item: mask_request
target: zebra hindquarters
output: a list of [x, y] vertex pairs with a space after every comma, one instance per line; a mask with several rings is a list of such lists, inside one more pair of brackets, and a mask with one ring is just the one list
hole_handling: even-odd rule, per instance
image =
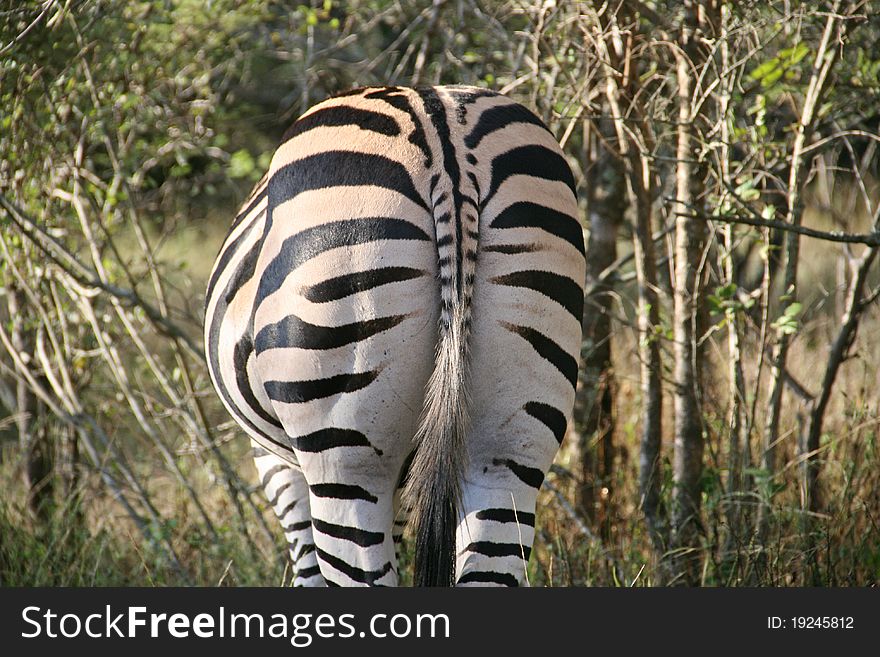
[[497, 162], [509, 157], [508, 170], [514, 173], [500, 180], [496, 174], [480, 217], [480, 248], [475, 287], [471, 358], [472, 423], [460, 521], [457, 532], [457, 585], [518, 585], [526, 582], [526, 567], [535, 534], [535, 506], [540, 486], [561, 444], [573, 408], [580, 347], [585, 267], [583, 233], [577, 218], [577, 207], [571, 175], [552, 136], [533, 129], [534, 142], [545, 147], [530, 147], [529, 158], [516, 159], [517, 144], [485, 144], [501, 153], [478, 153], [479, 159]]
[[307, 485], [315, 556], [327, 585], [396, 585], [398, 580], [393, 529], [395, 494], [419, 415], [436, 340], [439, 302], [436, 281], [436, 254], [429, 236], [433, 230], [430, 216], [406, 198], [380, 187], [330, 187], [302, 193], [272, 208], [272, 229], [267, 233], [258, 267], [265, 279], [280, 272], [283, 280], [273, 282], [258, 304], [254, 324], [257, 370], [273, 410], [287, 433]]

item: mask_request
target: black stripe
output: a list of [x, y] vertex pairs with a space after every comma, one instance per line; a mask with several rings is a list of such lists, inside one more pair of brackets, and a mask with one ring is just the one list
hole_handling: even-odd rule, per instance
[[252, 190], [252, 196], [246, 202], [249, 204], [237, 214], [232, 223], [227, 233], [227, 237], [234, 232], [239, 225], [253, 212], [260, 202], [267, 198], [268, 190], [268, 173], [265, 173]]
[[257, 335], [255, 341], [255, 349], [258, 354], [272, 348], [296, 348], [312, 350], [327, 350], [362, 341], [379, 333], [389, 330], [404, 320], [408, 315], [392, 316], [367, 320], [336, 326], [322, 326], [309, 323], [292, 314], [277, 322], [264, 326]]
[[578, 368], [577, 360], [566, 352], [555, 342], [538, 331], [529, 327], [515, 325], [504, 322], [499, 322], [508, 330], [519, 335], [531, 344], [537, 353], [552, 364], [563, 374], [573, 387], [576, 387]]
[[299, 501], [300, 500], [294, 499], [280, 512], [276, 512], [277, 517], [278, 515], [279, 520], [283, 520], [285, 516], [289, 513], [295, 508]]
[[535, 514], [517, 511], [516, 513], [513, 509], [503, 508], [493, 508], [482, 510], [477, 512], [475, 516], [478, 520], [486, 520], [504, 523], [518, 523], [534, 527], [535, 521]]
[[298, 553], [293, 559], [294, 563], [299, 561], [305, 556], [310, 553], [315, 552], [316, 548], [315, 544], [311, 543], [304, 543]]
[[377, 186], [396, 191], [427, 211], [430, 209], [416, 189], [408, 171], [404, 165], [385, 156], [351, 151], [328, 150], [296, 160], [280, 168], [271, 178], [269, 184], [269, 207], [272, 209], [306, 191], [341, 186]]
[[326, 428], [292, 439], [295, 449], [305, 452], [314, 453], [338, 447], [372, 447], [365, 435], [358, 431], [350, 429]]
[[581, 254], [585, 254], [585, 248], [583, 232], [579, 222], [575, 218], [542, 205], [530, 202], [522, 201], [508, 206], [491, 222], [490, 227], [500, 229], [525, 227], [539, 229], [550, 233], [572, 244]]
[[268, 470], [264, 476], [262, 477], [261, 484], [264, 489], [267, 487], [271, 479], [277, 474], [288, 470], [289, 466], [283, 464], [279, 464], [274, 466]]
[[386, 575], [392, 568], [392, 564], [388, 561], [380, 570], [370, 571], [366, 571], [355, 566], [349, 564], [335, 556], [325, 552], [318, 547], [317, 552], [318, 558], [335, 569], [344, 574], [354, 581], [365, 584], [372, 585], [379, 579]]
[[539, 126], [550, 132], [544, 123], [530, 111], [518, 103], [511, 103], [490, 108], [481, 113], [476, 125], [465, 139], [465, 145], [470, 149], [476, 148], [484, 137], [493, 132], [504, 128], [513, 123], [527, 123]]
[[[238, 255], [238, 251], [242, 244], [257, 224], [257, 222], [253, 222], [238, 235], [235, 240], [225, 247], [217, 259], [210, 277], [205, 297], [207, 306], [213, 297], [214, 289], [220, 277], [222, 276], [229, 264], [230, 260]], [[234, 289], [229, 286], [227, 286], [224, 298], [229, 296], [230, 292], [234, 293]], [[256, 242], [261, 245], [262, 239]], [[238, 280], [234, 274], [232, 278]]]
[[363, 388], [370, 384], [378, 376], [380, 369], [359, 373], [341, 374], [326, 378], [301, 381], [268, 381], [264, 385], [268, 397], [274, 401], [289, 403], [302, 403], [341, 394], [353, 392]]
[[260, 253], [262, 249], [263, 241], [258, 239], [252, 246], [245, 255], [239, 262], [237, 269], [231, 277], [227, 285], [224, 299], [227, 305], [232, 303], [233, 300], [242, 287], [253, 278]]
[[519, 587], [518, 581], [513, 575], [506, 573], [501, 573], [482, 571], [472, 571], [461, 576], [457, 582], [458, 584], [469, 583], [488, 583], [497, 584], [510, 587]]
[[466, 106], [475, 103], [478, 99], [486, 97], [496, 97], [501, 95], [497, 92], [486, 89], [478, 89], [468, 88], [466, 89], [452, 89], [451, 94], [457, 103], [456, 112], [459, 123], [464, 124], [466, 120]]
[[321, 574], [320, 567], [317, 565], [307, 568], [296, 571], [296, 578], [307, 579]]
[[529, 559], [531, 548], [527, 546], [523, 546], [513, 543], [497, 543], [486, 541], [471, 542], [462, 552], [471, 552], [491, 557], [498, 557], [513, 556], [523, 558], [527, 561]]
[[[225, 318], [228, 306], [225, 300], [230, 294], [232, 280], [227, 285], [226, 292], [216, 300], [213, 313], [209, 319], [206, 315], [206, 322], [210, 322], [206, 342], [206, 356], [215, 375], [214, 381], [217, 391], [243, 429], [249, 429], [283, 451], [290, 452], [290, 446], [274, 439], [254, 423], [232, 398], [220, 366], [219, 350], [222, 323]], [[283, 428], [278, 420], [264, 409], [256, 400], [250, 387], [246, 382], [247, 376], [240, 377], [239, 362], [246, 364], [250, 352], [246, 347], [250, 346], [249, 340], [246, 344], [237, 344], [233, 351], [234, 365], [236, 372], [236, 384], [248, 405], [264, 422], [283, 433]], [[223, 253], [216, 265], [206, 298], [209, 302], [213, 294], [213, 288], [222, 272], [231, 260], [237, 255], [236, 251], [256, 224], [251, 224]], [[259, 244], [265, 238], [265, 225]]]
[[395, 120], [386, 114], [349, 106], [341, 105], [319, 109], [297, 120], [285, 133], [282, 138], [282, 143], [308, 131], [320, 127], [336, 127], [353, 125], [365, 130], [389, 136], [395, 136], [400, 134], [400, 128]]
[[361, 486], [335, 483], [324, 483], [322, 484], [314, 484], [309, 487], [312, 494], [318, 497], [354, 500], [358, 499], [374, 503], [379, 499]]
[[[210, 322], [206, 344], [206, 356], [215, 375], [214, 383], [218, 393], [242, 428], [250, 430], [285, 453], [291, 451], [290, 446], [273, 438], [254, 423], [232, 398], [220, 366], [219, 351], [221, 326], [228, 308], [225, 298], [231, 288], [227, 287], [227, 292], [216, 300], [213, 313], [210, 318], [206, 317], [206, 322]], [[216, 283], [216, 278], [233, 256], [245, 234], [252, 230], [249, 226], [222, 255], [212, 277]], [[253, 410], [259, 414], [262, 420], [278, 431], [283, 433], [283, 427], [275, 417], [266, 413], [258, 403]], [[254, 397], [248, 384], [245, 394], [245, 399]], [[239, 357], [246, 357], [245, 353], [238, 353]], [[265, 226], [261, 240], [265, 238]], [[240, 385], [238, 378], [236, 378], [236, 386]]]
[[540, 421], [550, 429], [558, 443], [561, 443], [565, 434], [567, 423], [564, 413], [554, 407], [544, 403], [533, 401], [525, 404], [523, 408], [527, 414]]
[[482, 202], [484, 208], [494, 196], [503, 182], [514, 175], [525, 175], [547, 180], [563, 182], [571, 190], [573, 197], [577, 197], [575, 184], [572, 172], [564, 158], [557, 153], [543, 146], [535, 145], [527, 145], [512, 149], [494, 158], [492, 162], [492, 177], [490, 187], [486, 197]]
[[583, 288], [570, 278], [547, 271], [527, 270], [512, 273], [490, 279], [494, 283], [502, 285], [531, 289], [553, 300], [565, 308], [575, 319], [579, 324], [582, 320], [584, 300]]
[[281, 429], [281, 424], [268, 410], [264, 408], [257, 398], [251, 387], [247, 367], [247, 363], [253, 350], [253, 344], [249, 336], [245, 334], [235, 345], [233, 351], [233, 363], [235, 371], [235, 378], [237, 387], [248, 408], [266, 422]]
[[281, 528], [285, 533], [289, 533], [303, 530], [309, 528], [312, 524], [312, 520], [305, 520], [300, 522], [292, 524]]
[[283, 493], [291, 487], [291, 482], [286, 482], [277, 488], [273, 494], [273, 497], [269, 501], [270, 506], [274, 509], [274, 508], [278, 503]]
[[542, 249], [539, 245], [527, 244], [520, 244], [516, 245], [491, 245], [482, 247], [482, 251], [487, 252], [496, 252], [504, 254], [516, 254], [534, 252]]
[[399, 490], [405, 486], [409, 477], [412, 464], [415, 457], [415, 450], [413, 448], [407, 456], [400, 470], [396, 489]]
[[322, 303], [337, 300], [356, 293], [365, 291], [382, 285], [409, 280], [426, 275], [426, 271], [407, 267], [384, 267], [366, 271], [351, 273], [328, 279], [305, 288], [302, 293], [307, 300], [314, 303]]
[[329, 222], [303, 230], [285, 239], [279, 252], [266, 267], [262, 274], [256, 297], [257, 304], [282, 286], [289, 273], [307, 261], [331, 249], [384, 240], [408, 240], [431, 241], [430, 236], [420, 228], [405, 220], [394, 218], [371, 217]]
[[363, 97], [370, 99], [376, 99], [381, 100], [398, 110], [407, 113], [413, 122], [413, 132], [408, 136], [408, 141], [420, 149], [424, 157], [424, 167], [431, 168], [433, 160], [431, 151], [428, 146], [426, 136], [420, 119], [407, 98], [399, 87], [388, 87], [367, 94]]
[[425, 109], [437, 132], [443, 155], [443, 167], [452, 182], [452, 192], [453, 198], [457, 255], [455, 265], [456, 290], [459, 296], [463, 293], [462, 276], [463, 261], [464, 257], [463, 249], [461, 211], [463, 202], [461, 190], [461, 174], [457, 156], [451, 137], [445, 109], [436, 92], [433, 88], [421, 88], [416, 90], [422, 98]]
[[315, 530], [325, 535], [349, 541], [354, 543], [362, 547], [368, 547], [374, 545], [381, 544], [384, 540], [384, 534], [380, 532], [372, 532], [356, 528], [331, 523], [315, 518], [313, 520], [313, 526]]
[[516, 462], [511, 459], [493, 459], [493, 465], [503, 465], [507, 467], [522, 481], [526, 484], [536, 489], [541, 487], [545, 474], [542, 470], [523, 465]]

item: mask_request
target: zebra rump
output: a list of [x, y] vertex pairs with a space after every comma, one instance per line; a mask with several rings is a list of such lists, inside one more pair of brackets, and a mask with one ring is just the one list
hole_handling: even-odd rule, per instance
[[516, 586], [523, 583], [534, 534], [537, 493], [563, 438], [574, 400], [583, 311], [584, 249], [573, 176], [553, 135], [531, 111], [497, 93], [472, 87], [445, 86], [424, 88], [370, 87], [342, 93], [309, 109], [285, 134], [267, 172], [237, 215], [214, 266], [207, 289], [205, 337], [209, 373], [222, 402], [251, 439], [259, 478], [288, 541], [296, 586], [396, 585], [399, 579], [397, 551], [405, 526], [412, 526], [415, 545], [414, 583], [419, 586]]

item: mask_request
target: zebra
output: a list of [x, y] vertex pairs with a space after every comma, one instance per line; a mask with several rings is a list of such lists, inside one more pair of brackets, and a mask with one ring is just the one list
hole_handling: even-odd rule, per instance
[[210, 376], [222, 402], [251, 439], [259, 478], [287, 537], [297, 586], [398, 585], [397, 546], [407, 521], [412, 523], [415, 549], [413, 583], [418, 586], [523, 585], [534, 535], [537, 495], [571, 419], [578, 370], [585, 273], [585, 250], [573, 175], [552, 132], [530, 110], [498, 93], [462, 85], [410, 88], [387, 86], [352, 89], [313, 106], [286, 131], [268, 169], [234, 220], [210, 276], [206, 296], [205, 344]]

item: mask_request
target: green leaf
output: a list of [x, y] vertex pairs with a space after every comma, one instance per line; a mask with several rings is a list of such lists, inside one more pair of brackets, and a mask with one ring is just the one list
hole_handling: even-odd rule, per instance
[[255, 169], [255, 163], [250, 153], [246, 149], [242, 149], [235, 152], [230, 158], [228, 170], [228, 175], [233, 178], [244, 178], [249, 176]]
[[797, 316], [801, 312], [802, 308], [802, 304], [798, 302], [794, 302], [788, 306], [783, 313], [785, 317], [793, 318]]
[[774, 70], [770, 73], [765, 76], [761, 79], [761, 84], [762, 88], [767, 89], [771, 88], [782, 76], [785, 71], [781, 67]]
[[752, 79], [758, 80], [762, 80], [770, 74], [778, 69], [780, 63], [778, 59], [774, 57], [758, 66], [749, 74]]

